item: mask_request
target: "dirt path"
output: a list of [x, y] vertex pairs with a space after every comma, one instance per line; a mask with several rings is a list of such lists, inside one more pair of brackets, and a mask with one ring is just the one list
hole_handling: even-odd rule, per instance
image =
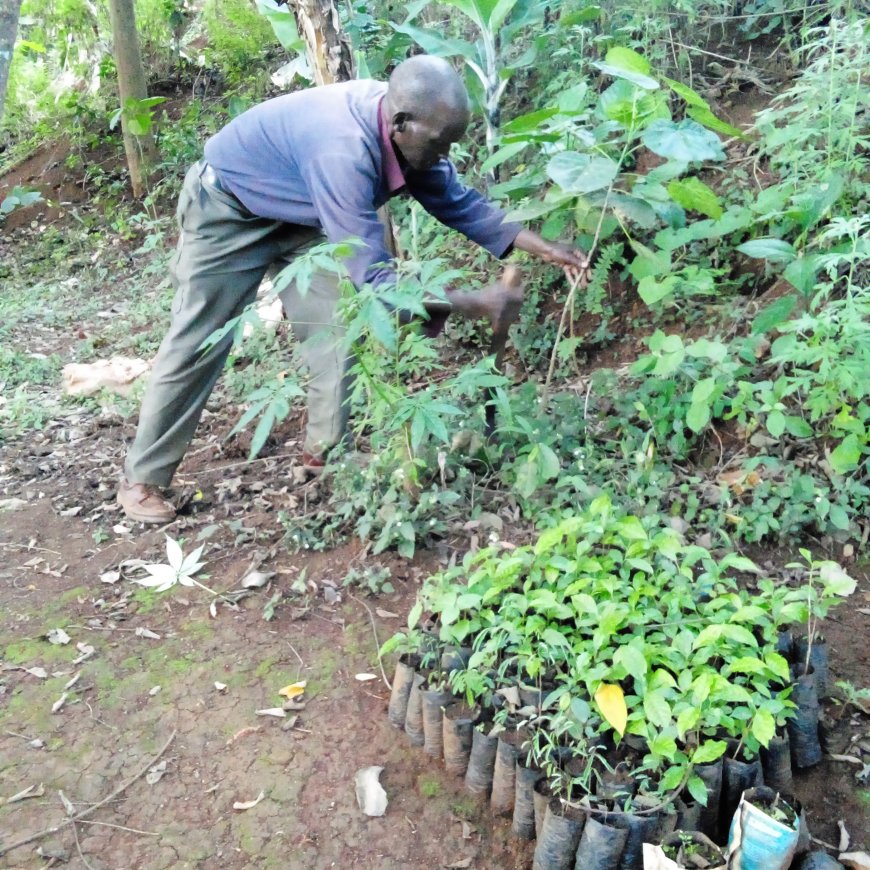
[[[237, 612], [223, 606], [210, 618], [207, 593], [178, 587], [162, 596], [140, 591], [128, 581], [101, 583], [99, 576], [123, 559], [154, 552], [163, 537], [159, 531], [135, 532], [96, 549], [82, 518], [57, 518], [49, 489], [44, 497], [3, 518], [0, 604], [4, 617], [4, 667], [44, 668], [45, 680], [23, 670], [3, 670], [0, 703], [0, 797], [7, 798], [32, 785], [44, 787], [44, 796], [0, 806], [1, 839], [7, 843], [64, 819], [60, 789], [78, 811], [108, 795], [152, 756], [174, 731], [177, 736], [164, 757], [167, 772], [153, 786], [141, 779], [77, 830], [86, 863], [78, 856], [71, 828], [0, 858], [0, 866], [45, 867], [33, 849], [60, 849], [71, 857], [69, 867], [118, 868], [432, 868], [474, 856], [474, 867], [523, 867], [523, 856], [512, 852], [505, 825], [483, 825], [466, 841], [459, 819], [478, 820], [479, 807], [385, 722], [387, 690], [382, 681], [358, 682], [355, 673], [378, 672], [372, 629], [365, 609], [350, 598], [331, 606], [314, 599], [305, 615], [281, 606], [272, 622], [262, 620], [262, 607], [272, 591], [245, 598]], [[369, 764], [378, 764], [391, 803], [385, 819], [367, 819], [356, 807], [353, 772]], [[358, 552], [348, 549], [293, 562], [279, 556], [269, 569], [294, 572], [305, 564], [314, 582], [336, 579]], [[284, 730], [288, 721], [254, 715], [256, 710], [280, 705], [279, 688], [300, 679], [307, 680], [306, 704], [292, 730]], [[222, 589], [243, 575], [252, 552], [243, 546], [215, 566], [209, 582]], [[415, 584], [399, 582], [404, 592], [379, 605], [402, 613]], [[44, 635], [61, 626], [72, 639], [65, 645], [51, 645]], [[50, 711], [75, 673], [81, 675], [57, 714]], [[262, 792], [266, 797], [250, 811], [233, 811], [233, 802], [254, 799]], [[380, 639], [392, 632], [395, 620], [377, 618]], [[94, 647], [94, 655], [77, 665], [79, 643]], [[203, 522], [183, 520], [189, 534]], [[158, 634], [159, 639], [135, 633], [139, 628]]]

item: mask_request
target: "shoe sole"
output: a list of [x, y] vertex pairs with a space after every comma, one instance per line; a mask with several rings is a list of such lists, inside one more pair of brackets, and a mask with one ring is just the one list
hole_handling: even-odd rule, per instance
[[122, 506], [126, 517], [134, 521], [152, 525], [164, 524], [172, 521], [177, 518], [177, 514], [168, 515], [160, 517], [157, 517], [152, 514], [139, 514]]

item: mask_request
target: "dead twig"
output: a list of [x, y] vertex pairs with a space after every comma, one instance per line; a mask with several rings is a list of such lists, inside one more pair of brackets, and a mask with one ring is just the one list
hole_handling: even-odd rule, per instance
[[97, 820], [79, 819], [79, 823], [83, 824], [104, 826], [113, 828], [142, 835], [153, 836], [160, 836], [160, 832], [151, 832], [132, 828], [125, 826]]
[[106, 804], [114, 800], [150, 769], [165, 753], [174, 740], [177, 732], [173, 731], [168, 739], [158, 753], [139, 769], [136, 774], [122, 784], [107, 796], [95, 804], [66, 819], [58, 825], [45, 829], [6, 845], [0, 845], [0, 857], [21, 847], [44, 837], [56, 833], [69, 825], [73, 825], [80, 820], [93, 813]]
[[80, 858], [87, 870], [94, 870], [93, 866], [89, 863], [82, 852], [77, 832], [77, 824], [73, 821], [72, 826], [77, 851]]
[[351, 597], [363, 606], [366, 610], [369, 616], [373, 632], [376, 648], [379, 666], [383, 680], [388, 689], [392, 691], [392, 687], [384, 669], [376, 627], [373, 613], [366, 603], [351, 593], [349, 593]]

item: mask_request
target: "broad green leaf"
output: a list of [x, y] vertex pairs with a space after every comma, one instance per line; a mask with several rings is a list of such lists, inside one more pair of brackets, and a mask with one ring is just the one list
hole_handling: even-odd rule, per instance
[[621, 737], [625, 731], [628, 715], [623, 691], [619, 685], [602, 683], [595, 693], [594, 699], [605, 721], [613, 727]]
[[623, 666], [628, 674], [640, 681], [644, 680], [647, 672], [647, 663], [643, 652], [636, 646], [632, 644], [629, 644], [618, 647], [614, 656], [614, 663]]
[[537, 445], [540, 452], [540, 464], [542, 476], [544, 480], [550, 480], [558, 477], [561, 470], [561, 466], [560, 461], [557, 455], [550, 447], [542, 443]]
[[666, 298], [672, 295], [679, 282], [678, 278], [673, 275], [667, 275], [659, 282], [654, 276], [648, 276], [641, 279], [638, 286], [638, 293], [643, 301], [648, 305], [652, 306]]
[[695, 176], [684, 179], [675, 179], [668, 184], [667, 190], [672, 199], [685, 209], [699, 212], [715, 220], [722, 216], [723, 210], [720, 199], [714, 191]]
[[785, 430], [785, 424], [786, 418], [782, 411], [775, 409], [767, 414], [766, 425], [769, 432], [773, 437], [778, 438], [782, 435]]
[[572, 151], [566, 151], [555, 155], [547, 165], [546, 173], [563, 191], [575, 194], [583, 194], [607, 188], [616, 176], [619, 164], [609, 158], [599, 156], [595, 157]]
[[552, 647], [568, 647], [570, 650], [570, 644], [564, 634], [552, 628], [546, 628], [542, 635], [542, 640], [548, 645]]
[[488, 157], [481, 165], [480, 170], [485, 173], [500, 165], [518, 154], [528, 147], [529, 142], [514, 142], [505, 145]]
[[657, 691], [650, 691], [645, 694], [643, 700], [644, 711], [649, 721], [658, 727], [663, 728], [668, 726], [671, 721], [671, 708], [661, 692]]
[[793, 294], [780, 297], [761, 310], [753, 320], [751, 330], [753, 335], [763, 334], [779, 326], [789, 318], [797, 302], [797, 297]]
[[647, 59], [637, 52], [632, 49], [622, 46], [616, 46], [609, 49], [605, 57], [605, 62], [610, 65], [625, 70], [636, 72], [643, 75], [649, 75], [651, 71], [651, 64]]
[[654, 121], [643, 133], [642, 138], [644, 145], [656, 154], [670, 159], [690, 162], [719, 161], [725, 158], [719, 137], [691, 119], [675, 122], [663, 119]]
[[[658, 82], [653, 78], [635, 70], [622, 67], [606, 61], [604, 62], [594, 62], [591, 64], [605, 74], [627, 81], [647, 91], [653, 91], [660, 87]], [[630, 53], [631, 49], [622, 49]], [[611, 52], [608, 52], [609, 59]]]
[[850, 529], [851, 523], [849, 516], [845, 509], [839, 505], [832, 505], [828, 517], [831, 523], [837, 528], [845, 531]]
[[764, 747], [767, 747], [776, 732], [776, 725], [774, 717], [768, 710], [760, 709], [756, 713], [753, 719], [751, 729], [753, 737]]
[[671, 735], [659, 734], [650, 741], [648, 745], [651, 753], [669, 760], [673, 760], [677, 750], [676, 741]]
[[[501, 130], [503, 134], [525, 133], [537, 130], [544, 121], [548, 120], [558, 114], [559, 110], [553, 107], [549, 107], [531, 112], [514, 118], [502, 125]], [[524, 146], [529, 143], [523, 143]]]
[[796, 437], [803, 438], [808, 438], [814, 436], [814, 431], [811, 425], [803, 418], [795, 415], [788, 415], [785, 419], [785, 428], [788, 433]]
[[794, 247], [789, 242], [774, 238], [760, 238], [738, 245], [736, 250], [750, 257], [768, 260], [772, 262], [790, 262], [795, 258], [796, 254]]
[[707, 740], [695, 750], [692, 756], [691, 762], [695, 765], [707, 764], [715, 761], [723, 755], [727, 748], [727, 742], [720, 740]]
[[697, 358], [707, 358], [716, 363], [721, 362], [725, 359], [729, 351], [728, 346], [721, 341], [704, 338], [700, 338], [688, 344], [685, 349], [688, 355]]
[[422, 28], [408, 23], [399, 25], [392, 22], [391, 27], [399, 33], [409, 36], [429, 54], [440, 57], [449, 57], [458, 56], [468, 59], [473, 59], [477, 56], [474, 47], [469, 43], [462, 40], [443, 37], [429, 29]]
[[694, 386], [691, 399], [692, 403], [708, 403], [716, 389], [716, 379], [712, 377], [708, 377], [700, 380]]
[[710, 130], [725, 136], [736, 137], [743, 139], [747, 138], [745, 133], [715, 116], [711, 110], [706, 107], [690, 106], [687, 111], [687, 115], [692, 119]]
[[692, 730], [698, 723], [700, 716], [700, 708], [692, 706], [682, 711], [677, 718], [677, 728], [681, 741], [685, 738], [686, 733]]
[[698, 433], [702, 431], [710, 421], [711, 415], [710, 405], [707, 403], [692, 403], [686, 414], [686, 424], [691, 431]]
[[684, 84], [666, 77], [665, 76], [664, 80], [671, 90], [683, 99], [687, 104], [703, 109], [709, 110], [709, 105], [700, 95], [691, 88]]
[[423, 613], [423, 605], [421, 601], [417, 601], [411, 609], [408, 615], [407, 624], [409, 630], [414, 629]]
[[299, 36], [294, 15], [287, 7], [280, 5], [274, 0], [256, 0], [257, 7], [262, 15], [267, 18], [278, 40], [286, 51], [291, 54], [295, 54], [305, 50], [305, 43]]
[[832, 469], [839, 474], [844, 474], [854, 470], [858, 465], [861, 459], [862, 454], [862, 450], [856, 434], [853, 433], [846, 436], [843, 440], [830, 454], [829, 459]]
[[804, 296], [810, 296], [815, 288], [817, 273], [819, 269], [819, 259], [815, 256], [809, 256], [801, 254], [787, 264], [783, 272], [783, 277]]
[[687, 788], [690, 794], [695, 801], [706, 807], [708, 799], [707, 787], [703, 780], [698, 775], [691, 775], [687, 784]]
[[566, 13], [559, 18], [559, 22], [560, 26], [565, 27], [573, 26], [598, 20], [602, 14], [602, 6], [592, 5]]
[[671, 117], [665, 94], [661, 90], [650, 91], [639, 88], [625, 79], [618, 79], [600, 95], [598, 105], [605, 117], [616, 122], [629, 129], [638, 129], [657, 119], [666, 120]]

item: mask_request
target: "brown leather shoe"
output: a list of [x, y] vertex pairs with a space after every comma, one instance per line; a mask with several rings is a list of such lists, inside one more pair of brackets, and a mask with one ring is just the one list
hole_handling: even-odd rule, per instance
[[302, 466], [307, 475], [314, 477], [320, 476], [323, 472], [325, 461], [322, 455], [309, 453], [303, 450], [302, 459]]
[[176, 516], [176, 511], [173, 505], [162, 496], [158, 487], [148, 484], [130, 484], [126, 478], [122, 478], [117, 495], [117, 501], [124, 510], [127, 517], [136, 521], [149, 524], [160, 524], [172, 521]]

